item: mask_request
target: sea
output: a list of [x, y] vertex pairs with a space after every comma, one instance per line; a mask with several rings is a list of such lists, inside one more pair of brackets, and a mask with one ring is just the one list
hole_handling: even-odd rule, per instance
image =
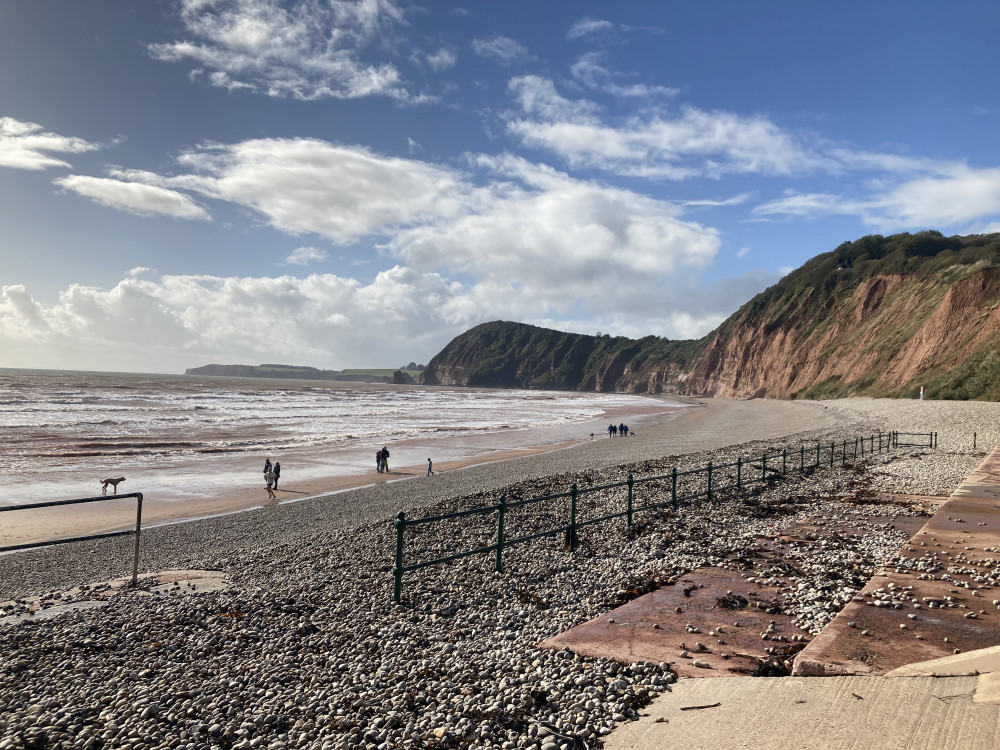
[[208, 497], [245, 486], [259, 488], [264, 458], [281, 461], [283, 480], [375, 473], [374, 451], [386, 445], [391, 451], [390, 467], [425, 466], [428, 456], [439, 466], [458, 459], [482, 458], [505, 451], [605, 437], [607, 424], [625, 421], [634, 431], [652, 420], [661, 421], [685, 406], [666, 397], [521, 390], [452, 388], [321, 381], [17, 369], [0, 369], [0, 426], [3, 449], [0, 464], [0, 505], [96, 496], [101, 478], [127, 476], [118, 492], [155, 491], [165, 498]]

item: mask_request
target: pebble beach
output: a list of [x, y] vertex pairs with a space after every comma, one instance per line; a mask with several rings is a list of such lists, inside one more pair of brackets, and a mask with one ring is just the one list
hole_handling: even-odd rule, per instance
[[[668, 583], [688, 571], [707, 566], [731, 567], [753, 541], [799, 522], [835, 524], [847, 514], [870, 513], [871, 521], [831, 546], [795, 550], [796, 575], [769, 567], [741, 572], [782, 587], [781, 607], [804, 631], [816, 634], [908, 538], [886, 518], [926, 514], [935, 497], [943, 499], [1000, 443], [1000, 403], [851, 399], [820, 402], [714, 400], [628, 438], [603, 437], [562, 450], [352, 490], [310, 500], [143, 530], [140, 571], [205, 570], [224, 573], [224, 586], [200, 592], [148, 576], [136, 591], [103, 583], [129, 573], [133, 540], [128, 537], [70, 544], [0, 556], [0, 634], [0, 748], [404, 748], [597, 748], [615, 727], [631, 719], [677, 678], [667, 663], [623, 663], [536, 647], [543, 640], [614, 609], [625, 591]], [[568, 553], [559, 534], [507, 549], [502, 574], [494, 571], [492, 554], [407, 573], [401, 604], [392, 603], [393, 519], [401, 510], [411, 518], [495, 504], [501, 493], [512, 499], [566, 492], [568, 485], [597, 486], [715, 462], [721, 464], [783, 447], [796, 456], [802, 443], [836, 443], [889, 430], [938, 433], [938, 449], [902, 448], [763, 483], [755, 489], [640, 515], [630, 530], [620, 520], [583, 528], [577, 550]], [[420, 560], [489, 545], [494, 517], [470, 516], [460, 521], [424, 526], [407, 540], [407, 555]], [[526, 534], [564, 524], [562, 500], [510, 514], [511, 529]], [[581, 506], [591, 517], [621, 509], [621, 490], [589, 493]], [[107, 604], [43, 619], [30, 611], [95, 599]], [[650, 482], [636, 495], [641, 502], [663, 502], [663, 483]]]

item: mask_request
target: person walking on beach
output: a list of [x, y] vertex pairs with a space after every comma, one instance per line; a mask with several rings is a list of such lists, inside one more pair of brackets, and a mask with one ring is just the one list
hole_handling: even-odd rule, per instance
[[609, 434], [609, 438], [615, 435], [616, 428], [614, 424], [610, 424], [607, 430]]
[[266, 474], [271, 470], [272, 466], [270, 459], [269, 460], [269, 457], [265, 459], [265, 465], [264, 463], [263, 473]]
[[274, 489], [277, 490], [278, 488], [278, 481], [280, 477], [280, 463], [276, 461], [273, 465], [272, 472], [274, 476]]
[[618, 427], [619, 436], [625, 436], [626, 432], [626, 428], [623, 422]]
[[376, 459], [376, 467], [378, 473], [382, 473], [382, 454], [381, 450], [377, 450], [375, 455]]
[[268, 496], [272, 500], [276, 499], [276, 496], [272, 488], [275, 477], [273, 471], [269, 465], [267, 470], [264, 474]]
[[388, 461], [390, 453], [385, 445], [381, 451], [382, 461], [382, 468], [384, 473], [389, 473]]
[[431, 458], [428, 458], [427, 461], [428, 465], [427, 466], [427, 476], [435, 475], [433, 470], [432, 467], [433, 466]]

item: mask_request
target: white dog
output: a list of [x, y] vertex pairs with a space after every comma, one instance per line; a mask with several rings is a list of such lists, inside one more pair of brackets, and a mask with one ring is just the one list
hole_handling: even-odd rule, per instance
[[102, 486], [102, 494], [107, 495], [107, 490], [109, 485], [113, 487], [113, 494], [117, 494], [117, 485], [125, 481], [125, 477], [119, 477], [117, 478], [110, 478], [99, 480]]

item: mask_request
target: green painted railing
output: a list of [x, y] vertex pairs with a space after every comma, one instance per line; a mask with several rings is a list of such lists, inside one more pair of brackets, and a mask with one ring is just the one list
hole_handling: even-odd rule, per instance
[[[624, 517], [628, 527], [633, 526], [634, 515], [670, 506], [676, 511], [684, 503], [703, 498], [711, 501], [716, 494], [733, 490], [740, 492], [748, 487], [785, 476], [790, 470], [802, 473], [828, 466], [832, 468], [838, 460], [844, 466], [848, 461], [905, 446], [937, 447], [937, 433], [905, 433], [889, 432], [824, 444], [818, 442], [813, 446], [800, 445], [797, 466], [786, 448], [766, 451], [758, 458], [745, 460], [741, 456], [733, 463], [715, 464], [710, 461], [704, 466], [685, 470], [671, 469], [669, 473], [637, 478], [630, 473], [625, 481], [581, 488], [574, 482], [567, 492], [528, 498], [511, 502], [503, 495], [496, 504], [434, 516], [407, 519], [403, 511], [395, 519], [396, 547], [393, 569], [395, 602], [401, 602], [404, 573], [477, 555], [493, 553], [495, 571], [503, 571], [503, 551], [507, 548], [559, 533], [565, 534], [566, 547], [572, 552], [578, 545], [578, 529]], [[496, 528], [493, 544], [441, 557], [404, 565], [404, 535], [407, 528], [496, 513]], [[505, 517], [511, 509], [559, 499], [569, 499], [568, 523], [532, 533], [508, 538]], [[581, 521], [576, 518], [580, 496], [622, 487], [626, 488], [624, 510]], [[634, 486], [666, 481], [670, 483], [670, 499], [635, 507]], [[685, 480], [683, 484], [689, 491], [683, 495], [678, 489], [678, 479]], [[920, 443], [904, 442], [916, 438], [924, 438]], [[705, 478], [698, 482], [699, 474]]]

